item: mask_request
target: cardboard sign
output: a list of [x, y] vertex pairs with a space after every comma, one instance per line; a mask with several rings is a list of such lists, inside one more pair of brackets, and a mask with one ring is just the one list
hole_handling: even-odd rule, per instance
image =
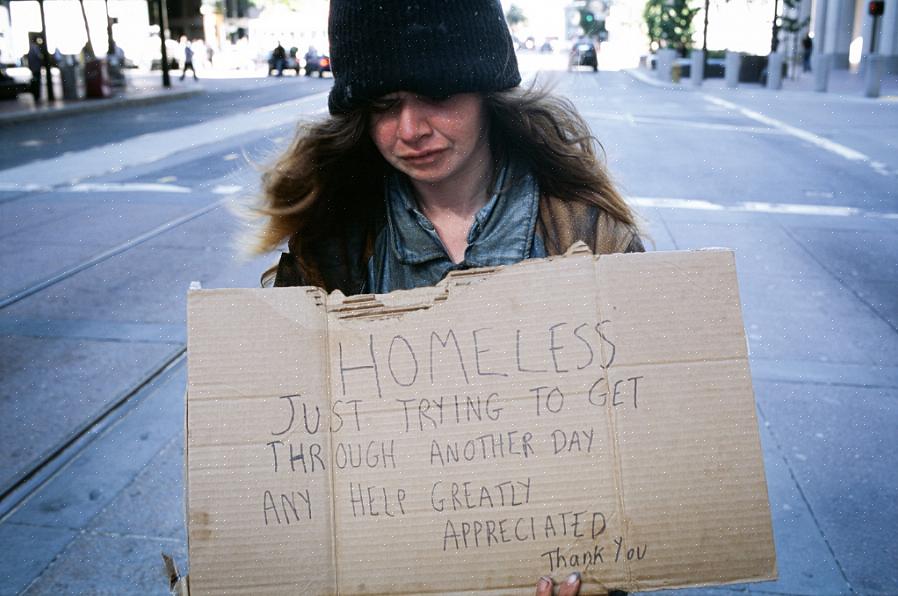
[[631, 591], [772, 579], [776, 574], [769, 508], [732, 252], [708, 251], [600, 256], [582, 254], [454, 274], [435, 287], [375, 296], [346, 297], [312, 288], [192, 291], [189, 297], [188, 504], [191, 593], [377, 594], [390, 593], [532, 593], [541, 574], [561, 580], [575, 570], [583, 572], [583, 594], [617, 588]]

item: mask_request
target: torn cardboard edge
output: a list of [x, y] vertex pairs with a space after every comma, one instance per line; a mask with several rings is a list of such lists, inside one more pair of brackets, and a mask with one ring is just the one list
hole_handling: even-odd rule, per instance
[[[255, 310], [251, 326], [247, 320], [247, 328], [256, 331], [265, 331], [258, 326], [267, 315], [262, 315], [269, 310], [274, 313], [280, 312], [286, 308], [290, 310], [288, 296], [292, 298], [303, 292], [312, 294], [316, 305], [317, 309], [327, 311], [321, 315], [327, 318], [325, 345], [330, 346], [327, 350], [328, 358], [323, 388], [324, 397], [321, 403], [325, 405], [331, 404], [339, 391], [332, 376], [335, 369], [331, 361], [334, 357], [336, 344], [334, 338], [339, 336], [347, 340], [347, 348], [353, 342], [349, 338], [354, 334], [358, 335], [360, 329], [370, 328], [375, 330], [379, 333], [386, 330], [390, 333], [405, 333], [404, 326], [425, 325], [428, 317], [441, 320], [462, 320], [458, 317], [477, 317], [477, 313], [473, 315], [466, 311], [459, 312], [459, 302], [470, 301], [474, 295], [482, 294], [488, 296], [485, 300], [487, 304], [478, 304], [478, 307], [489, 308], [494, 308], [494, 316], [511, 316], [503, 314], [510, 309], [501, 305], [497, 306], [490, 301], [500, 303], [507, 298], [503, 293], [505, 287], [510, 293], [516, 291], [523, 301], [511, 301], [511, 306], [524, 308], [517, 314], [527, 320], [546, 316], [546, 312], [534, 311], [533, 317], [528, 317], [528, 309], [534, 306], [527, 307], [527, 299], [533, 297], [527, 295], [533, 293], [530, 287], [520, 284], [521, 276], [533, 275], [534, 279], [542, 279], [540, 275], [550, 279], [553, 274], [558, 278], [550, 280], [556, 282], [561, 281], [563, 275], [550, 268], [546, 267], [545, 263], [540, 261], [528, 261], [520, 264], [496, 270], [466, 272], [465, 275], [453, 278], [451, 276], [435, 287], [396, 293], [387, 295], [371, 296], [345, 297], [338, 293], [334, 293], [322, 300], [323, 294], [321, 290], [305, 288], [306, 289], [288, 288], [279, 289], [275, 292], [281, 295], [276, 298], [274, 294], [267, 294], [267, 297], [257, 304], [273, 304], [277, 301], [277, 307], [258, 308], [251, 305], [256, 300], [255, 296], [264, 296], [258, 292], [270, 292], [272, 291], [255, 290], [251, 291], [243, 290], [230, 291], [224, 290], [215, 290], [209, 292], [219, 294], [219, 298], [225, 298], [238, 303], [245, 298], [247, 307]], [[584, 300], [578, 307], [581, 313], [590, 311], [601, 320], [605, 317], [602, 313], [603, 308], [627, 310], [634, 303], [644, 301], [654, 309], [665, 315], [669, 305], [652, 297], [651, 286], [657, 277], [664, 277], [658, 274], [660, 270], [662, 273], [671, 267], [675, 274], [694, 275], [698, 279], [704, 274], [700, 271], [693, 272], [687, 267], [695, 265], [696, 259], [688, 256], [695, 253], [685, 252], [683, 253], [650, 253], [646, 255], [617, 255], [606, 257], [592, 257], [588, 260], [592, 265], [594, 273], [584, 276], [580, 275], [579, 281], [575, 281], [573, 288], [581, 291], [572, 292], [577, 295], [584, 294], [590, 299]], [[627, 564], [625, 573], [609, 580], [610, 582], [597, 582], [600, 576], [586, 574], [584, 578], [585, 588], [603, 586], [618, 586], [633, 589], [658, 589], [666, 587], [693, 585], [714, 585], [764, 579], [770, 579], [775, 576], [775, 559], [773, 553], [772, 538], [769, 531], [770, 518], [767, 506], [766, 483], [763, 476], [763, 467], [760, 467], [760, 475], [747, 485], [751, 490], [755, 499], [751, 506], [756, 509], [760, 498], [763, 498], [763, 512], [759, 515], [755, 511], [750, 523], [755, 524], [760, 520], [767, 525], [766, 537], [762, 527], [757, 530], [762, 534], [759, 545], [751, 545], [757, 555], [760, 551], [767, 551], [769, 556], [762, 554], [761, 558], [771, 563], [761, 565], [752, 573], [746, 569], [737, 579], [727, 578], [722, 576], [712, 581], [705, 578], [695, 578], [689, 583], [682, 583], [683, 578], [671, 581], [666, 577], [647, 576], [640, 579], [634, 578], [630, 564]], [[333, 444], [335, 440], [333, 433], [327, 433], [327, 460], [331, 465], [328, 472], [329, 486], [329, 498], [332, 503], [330, 511], [332, 518], [329, 525], [335, 535], [333, 542], [333, 557], [335, 566], [334, 592], [342, 586], [341, 593], [368, 593], [382, 591], [388, 586], [384, 583], [371, 585], [367, 585], [363, 580], [361, 584], [350, 581], [345, 585], [341, 584], [341, 577], [352, 577], [353, 573], [351, 569], [347, 571], [348, 575], [341, 576], [338, 570], [341, 566], [339, 562], [341, 556], [348, 556], [350, 561], [354, 562], [361, 557], [370, 556], [370, 553], [359, 552], [353, 553], [351, 547], [340, 548], [340, 541], [337, 537], [348, 531], [350, 536], [356, 535], [365, 536], [376, 542], [380, 538], [378, 533], [371, 534], [373, 526], [365, 523], [353, 525], [354, 521], [350, 516], [345, 523], [336, 521], [344, 519], [340, 515], [345, 515], [348, 510], [344, 501], [340, 500], [340, 491], [346, 493], [345, 487], [337, 487], [336, 477], [342, 473], [335, 470], [333, 466], [335, 455]], [[751, 395], [750, 376], [747, 372], [747, 355], [745, 351], [745, 339], [741, 321], [741, 312], [738, 300], [734, 270], [732, 270], [732, 253], [728, 253], [729, 268], [723, 267], [720, 271], [723, 286], [730, 303], [721, 305], [715, 302], [712, 307], [725, 310], [722, 321], [726, 326], [730, 335], [737, 335], [735, 343], [732, 337], [728, 337], [726, 342], [723, 342], [725, 361], [734, 358], [739, 361], [744, 361], [744, 374], [741, 372], [737, 374], [745, 376], [743, 385], [747, 385], [748, 394], [750, 401], [750, 406], [746, 417], [744, 407], [741, 413], [743, 425], [742, 432], [754, 433], [754, 445], [750, 440], [747, 444], [749, 448], [754, 448], [756, 461], [752, 463], [754, 467], [750, 472], [757, 472], [757, 468], [760, 461], [760, 452], [757, 434], [757, 422], [754, 417], [754, 404]], [[629, 531], [633, 522], [629, 517], [629, 512], [625, 512], [623, 492], [626, 482], [619, 468], [623, 465], [621, 461], [620, 449], [617, 443], [620, 436], [626, 436], [626, 433], [638, 433], [639, 429], [632, 426], [632, 422], [628, 422], [626, 415], [622, 421], [623, 426], [619, 428], [617, 411], [612, 410], [608, 418], [605, 431], [607, 435], [606, 440], [614, 455], [614, 465], [610, 466], [615, 478], [612, 483], [615, 488], [615, 493], [620, 504], [612, 509], [620, 517], [617, 521], [621, 523], [623, 528]], [[684, 354], [689, 355], [690, 351], [694, 352], [700, 356], [693, 355], [693, 360], [681, 357], [670, 358], [670, 354], [664, 355], [657, 349], [650, 345], [644, 347], [650, 353], [654, 350], [658, 354], [650, 354], [649, 362], [655, 362], [661, 366], [681, 366], [701, 368], [702, 363], [711, 362], [713, 366], [718, 366], [713, 364], [715, 354], [710, 354], [702, 351], [702, 342], [690, 341], [689, 334], [674, 328], [669, 329], [662, 325], [663, 333], [682, 333], [683, 337], [678, 339], [685, 345]], [[648, 292], [643, 291], [632, 294], [633, 290], [627, 289], [632, 295], [617, 296], [613, 283], [607, 284], [599, 283], [602, 275], [610, 276], [609, 280], [615, 280], [622, 275], [620, 266], [625, 262], [614, 260], [623, 258], [628, 259], [641, 259], [641, 261], [628, 261], [627, 266], [644, 265], [651, 271], [652, 267], [656, 267], [655, 276], [650, 275], [644, 280], [639, 280], [648, 287]], [[484, 593], [508, 592], [508, 588], [515, 585], [520, 585], [520, 574], [515, 579], [509, 578], [505, 583], [497, 587], [491, 587], [483, 585], [476, 587], [451, 586], [447, 584], [442, 584], [437, 589], [422, 583], [408, 583], [405, 587], [409, 592], [440, 591], [449, 591], [461, 593], [469, 593], [473, 591], [484, 591]], [[693, 318], [688, 320], [689, 326], [696, 325], [696, 331], [690, 327], [690, 333], [694, 331], [700, 334], [704, 330], [707, 334], [708, 330], [699, 325], [704, 322], [706, 328], [708, 319], [700, 319], [695, 317], [705, 317], [706, 313], [698, 315], [692, 313]], [[491, 551], [485, 551], [478, 556], [492, 562], [492, 564], [487, 563], [486, 567], [494, 567], [503, 565], [504, 557], [495, 557]], [[220, 327], [220, 321], [225, 320], [230, 316], [238, 317], [242, 316], [239, 309], [228, 311], [224, 310], [217, 314], [214, 319]], [[565, 257], [557, 257], [554, 259], [561, 262], [557, 268], [564, 268], [565, 274], [576, 277], [576, 268], [571, 268], [571, 262], [564, 263]], [[241, 384], [241, 379], [236, 379], [211, 377], [214, 381], [214, 385], [224, 385]], [[572, 308], [563, 300], [556, 300], [555, 308], [548, 308], [548, 313], [553, 313], [563, 312], [565, 308]], [[636, 461], [650, 462], [651, 458], [641, 454], [638, 443], [635, 447], [627, 445], [623, 449], [634, 449], [638, 456]], [[386, 558], [379, 566], [372, 562], [370, 577], [376, 576], [383, 566], [389, 564], [389, 558]], [[389, 474], [379, 473], [379, 475], [369, 476], [362, 475], [356, 479], [370, 481], [383, 480], [384, 475], [389, 478]], [[681, 288], [671, 286], [674, 291], [673, 294], [680, 292], [688, 296], [691, 290], [688, 283]], [[252, 413], [248, 409], [239, 420], [241, 425], [251, 425], [255, 422], [247, 419], [246, 415]], [[452, 558], [440, 557], [440, 564], [434, 562], [434, 565], [452, 566]], [[688, 310], [695, 306], [688, 300], [678, 305]], [[283, 344], [279, 351], [284, 351], [287, 346], [296, 346], [296, 339]], [[241, 390], [240, 394], [256, 391], [254, 387], [250, 384]], [[193, 563], [194, 555], [193, 548], [194, 544], [193, 540], [195, 532], [191, 532], [191, 563]], [[638, 342], [639, 338], [646, 336], [636, 333], [635, 338], [626, 338], [629, 343]], [[418, 553], [423, 553], [422, 557], [427, 558], [426, 545], [414, 551]], [[716, 267], [722, 263], [717, 255], [703, 261], [709, 262], [718, 261]], [[274, 325], [270, 329], [278, 329], [282, 326], [287, 325], [287, 319]], [[219, 403], [227, 403], [227, 398], [223, 394], [214, 400]], [[635, 525], [637, 533], [641, 531], [639, 527], [641, 523], [637, 512]], [[376, 548], [377, 551], [391, 551], [389, 544], [383, 544], [383, 548]], [[283, 583], [284, 586], [290, 585], [297, 586], [288, 577]], [[624, 320], [621, 332], [626, 336], [627, 320]], [[403, 586], [391, 586], [391, 591], [403, 591]], [[523, 592], [532, 592], [532, 584], [528, 583], [526, 590], [519, 588]], [[550, 466], [544, 469], [544, 473], [554, 473], [554, 468]], [[355, 577], [364, 580], [368, 575], [355, 573]], [[487, 472], [476, 472], [488, 476], [495, 473], [495, 469]], [[232, 559], [235, 552], [225, 550], [218, 554], [230, 554]], [[371, 351], [372, 358], [374, 358], [375, 347], [372, 338]], [[188, 448], [188, 471], [190, 468], [191, 450]], [[680, 448], [676, 440], [671, 445], [670, 449]], [[391, 374], [401, 374], [406, 374], [400, 369], [396, 371], [391, 370]], [[608, 267], [600, 267], [596, 265], [603, 260]], [[708, 465], [716, 466], [714, 458], [710, 458]], [[229, 437], [232, 443], [239, 444], [238, 440], [233, 437]], [[207, 489], [200, 486], [198, 490], [201, 495]], [[691, 299], [702, 299], [702, 294], [697, 294]], [[634, 320], [630, 325], [638, 327], [639, 321]], [[715, 281], [711, 279], [712, 283], [707, 287], [713, 290]], [[275, 353], [278, 349], [276, 345], [269, 348]], [[414, 336], [407, 334], [410, 341], [415, 342]], [[638, 363], [629, 362], [630, 366], [642, 366]], [[227, 373], [227, 367], [222, 367], [221, 374]], [[712, 311], [710, 318], [713, 322], [716, 314]], [[745, 395], [745, 386], [741, 386], [740, 392]], [[470, 291], [472, 284], [477, 287], [475, 292]], [[446, 438], [452, 439], [453, 433], [447, 433]], [[428, 470], [425, 465], [421, 474], [426, 474]], [[260, 478], [264, 476], [266, 472], [259, 470]], [[194, 519], [193, 512], [187, 518], [192, 521]], [[735, 297], [735, 311], [733, 308], [732, 297]], [[215, 465], [210, 464], [203, 468], [208, 470], [210, 465], [215, 469]], [[220, 350], [227, 352], [229, 347], [225, 346]], [[706, 472], [714, 473], [715, 469], [709, 468]], [[216, 529], [213, 523], [211, 527], [213, 535]], [[605, 348], [604, 344], [599, 343], [597, 348]], [[608, 361], [608, 369], [612, 369], [612, 363]], [[585, 265], [584, 260], [576, 258], [580, 263]], [[604, 354], [602, 362], [605, 362], [608, 355]], [[201, 458], [205, 457], [197, 451], [196, 455]], [[270, 575], [273, 570], [266, 570], [266, 575]], [[189, 490], [194, 491], [194, 486], [192, 482]], [[224, 508], [231, 506], [222, 501]], [[528, 578], [532, 574], [527, 566]], [[197, 407], [201, 406], [203, 402], [198, 400]], [[589, 287], [592, 287], [595, 294], [590, 293]], [[192, 303], [190, 312], [194, 313], [194, 307]], [[519, 278], [517, 282], [511, 278], [515, 276]], [[634, 495], [638, 498], [638, 493], [629, 492]], [[731, 275], [730, 280], [722, 279]], [[607, 304], [600, 309], [599, 304]], [[252, 349], [251, 345], [242, 349]], [[579, 462], [589, 464], [589, 460]], [[479, 373], [480, 364], [479, 360], [477, 364]], [[226, 572], [227, 565], [221, 569]], [[575, 250], [571, 256], [577, 256]], [[626, 274], [620, 279], [627, 279]], [[700, 283], [708, 280], [699, 279]], [[201, 381], [200, 384], [201, 388], [205, 386]], [[218, 299], [211, 298], [212, 303]], [[220, 466], [228, 464], [219, 462]], [[202, 307], [197, 306], [196, 310], [200, 310]], [[656, 319], [662, 322], [663, 317]], [[243, 346], [246, 340], [238, 345]], [[738, 324], [734, 326], [734, 318]], [[610, 377], [605, 383], [610, 383]], [[365, 391], [361, 385], [360, 391]], [[376, 436], [385, 435], [382, 432]], [[447, 343], [449, 336], [445, 336]], [[411, 377], [404, 377], [405, 381]], [[267, 393], [263, 389], [260, 393]], [[211, 459], [207, 463], [216, 461]], [[253, 512], [246, 512], [248, 516]], [[497, 354], [503, 353], [500, 349]], [[347, 390], [344, 384], [343, 391]], [[475, 357], [477, 356], [475, 344]], [[656, 421], [646, 419], [653, 423]], [[497, 284], [501, 287], [498, 291]], [[676, 279], [675, 275], [670, 279]], [[480, 354], [486, 354], [485, 350]], [[190, 386], [193, 390], [193, 382]], [[520, 420], [526, 420], [526, 416]], [[744, 447], [744, 443], [738, 443]], [[189, 501], [188, 506], [193, 505]], [[286, 508], [283, 514], [287, 514]], [[713, 510], [709, 514], [714, 515]], [[322, 305], [327, 308], [321, 309]], [[354, 507], [351, 512], [355, 513]], [[370, 559], [374, 561], [377, 557]], [[607, 298], [606, 294], [612, 297]], [[659, 286], [663, 292], [663, 287]], [[635, 312], [639, 312], [638, 307]], [[611, 358], [615, 358], [612, 353]], [[196, 399], [200, 399], [199, 394]], [[588, 475], [588, 470], [584, 473]], [[683, 264], [686, 268], [682, 269]], [[684, 423], [688, 422], [687, 418]], [[221, 315], [225, 315], [223, 319]], [[361, 335], [365, 335], [364, 331]], [[741, 342], [741, 346], [737, 345]]]

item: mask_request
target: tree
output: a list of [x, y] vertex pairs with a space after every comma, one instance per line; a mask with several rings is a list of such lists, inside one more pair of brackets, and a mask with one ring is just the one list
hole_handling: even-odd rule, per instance
[[799, 32], [809, 25], [810, 17], [799, 19], [799, 12], [800, 0], [783, 0], [782, 14], [775, 13], [772, 30], [771, 51], [776, 52], [779, 46], [781, 32], [786, 32], [787, 52], [790, 56], [791, 70], [793, 78], [797, 70], [797, 62], [799, 58]]
[[509, 26], [513, 28], [519, 25], [523, 25], [527, 23], [527, 18], [524, 14], [521, 8], [514, 4], [512, 4], [506, 14], [506, 19]]
[[693, 19], [702, 8], [689, 6], [689, 0], [648, 0], [645, 7], [643, 14], [648, 30], [648, 35], [652, 44], [653, 48], [675, 48], [683, 55], [691, 47], [693, 32]]

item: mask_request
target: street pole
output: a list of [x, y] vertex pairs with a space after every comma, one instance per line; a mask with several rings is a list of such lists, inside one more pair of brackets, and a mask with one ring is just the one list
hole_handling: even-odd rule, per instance
[[104, 0], [107, 26], [107, 54], [110, 55], [114, 54], [114, 42], [112, 29], [112, 21], [109, 14], [109, 4], [108, 0]]
[[704, 5], [703, 43], [702, 50], [703, 53], [702, 58], [703, 67], [701, 71], [704, 79], [704, 74], [707, 70], [708, 57], [707, 44], [708, 32], [709, 12], [710, 0], [705, 0]]
[[872, 20], [871, 34], [870, 37], [871, 38], [870, 45], [869, 54], [871, 55], [875, 54], [876, 33], [878, 21], [878, 15], [873, 15]]
[[772, 53], [777, 51], [779, 42], [778, 37], [779, 30], [778, 21], [778, 10], [779, 0], [775, 0], [774, 9], [773, 26], [772, 30], [771, 51]]
[[47, 46], [47, 39], [45, 18], [44, 5], [44, 0], [38, 0], [41, 20], [41, 30], [42, 42], [41, 46], [42, 54], [42, 59], [45, 70], [46, 77], [47, 97], [48, 103], [55, 100], [52, 77], [49, 52]]
[[89, 26], [84, 5], [84, 0], [79, 0], [82, 16], [84, 23], [87, 40], [85, 47], [86, 51], [84, 57], [85, 61], [95, 58], [95, 53], [92, 45]]
[[166, 47], [167, 11], [165, 0], [156, 0], [155, 5], [158, 12], [158, 19], [160, 31], [162, 78], [163, 85], [166, 89], [171, 87], [171, 80], [169, 70], [169, 64]]

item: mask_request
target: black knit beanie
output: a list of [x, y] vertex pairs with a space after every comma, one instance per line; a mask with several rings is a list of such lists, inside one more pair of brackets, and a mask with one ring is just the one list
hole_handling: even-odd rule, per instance
[[403, 90], [434, 97], [441, 97], [464, 92], [489, 92], [515, 87], [521, 81], [510, 35], [499, 0], [331, 0], [329, 20], [330, 57], [335, 81], [329, 96], [330, 114], [346, 113], [388, 93]]

